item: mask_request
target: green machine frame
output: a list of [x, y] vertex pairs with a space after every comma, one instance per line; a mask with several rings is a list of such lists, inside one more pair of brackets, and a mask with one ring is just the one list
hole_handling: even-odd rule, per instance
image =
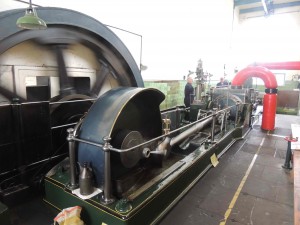
[[125, 199], [121, 199], [109, 204], [105, 204], [101, 203], [101, 193], [88, 200], [84, 200], [73, 194], [67, 185], [70, 179], [69, 171], [61, 171], [45, 179], [45, 201], [59, 210], [73, 206], [81, 206], [83, 210], [81, 215], [84, 222], [90, 225], [124, 225], [147, 224], [156, 224], [188, 191], [212, 166], [211, 157], [215, 155], [219, 158], [238, 140], [248, 133], [251, 126], [247, 125], [237, 126], [229, 131], [224, 135], [216, 136], [217, 142], [212, 143], [208, 146], [202, 145], [190, 154], [186, 156], [164, 171], [164, 173], [152, 180], [140, 195], [132, 200]]

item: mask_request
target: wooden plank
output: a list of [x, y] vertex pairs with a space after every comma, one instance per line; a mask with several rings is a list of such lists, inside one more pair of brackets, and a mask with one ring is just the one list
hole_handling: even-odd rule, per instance
[[292, 135], [293, 139], [297, 139], [298, 140], [293, 140], [291, 143], [291, 149], [298, 150], [299, 152], [300, 148], [300, 124], [291, 124]]
[[294, 181], [294, 224], [296, 225], [300, 225], [300, 150], [295, 150], [293, 155], [293, 159]]

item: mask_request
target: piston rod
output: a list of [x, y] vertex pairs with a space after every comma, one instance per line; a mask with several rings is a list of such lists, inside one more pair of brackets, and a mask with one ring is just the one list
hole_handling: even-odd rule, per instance
[[213, 118], [214, 117], [209, 117], [209, 118], [201, 122], [197, 123], [190, 128], [186, 130], [180, 134], [176, 136], [171, 139], [170, 140], [170, 146], [174, 146], [176, 144], [180, 142], [189, 136], [198, 131], [199, 131], [205, 127], [212, 122]]

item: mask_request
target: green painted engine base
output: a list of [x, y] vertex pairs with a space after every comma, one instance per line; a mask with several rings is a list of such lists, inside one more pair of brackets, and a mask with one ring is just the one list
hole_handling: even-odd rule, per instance
[[[83, 200], [72, 193], [67, 187], [69, 180], [69, 175], [68, 171], [64, 172], [59, 172], [52, 176], [45, 179], [45, 201], [59, 210], [73, 206], [82, 206], [81, 218], [87, 225], [126, 225], [149, 224], [156, 224], [179, 200], [208, 170], [212, 166], [211, 161], [211, 156], [215, 153], [219, 159], [223, 153], [227, 151], [232, 144], [243, 136], [244, 130], [241, 128], [235, 128], [219, 139], [217, 144], [213, 144], [206, 149], [207, 146], [202, 145], [194, 151], [181, 159], [169, 168], [165, 176], [149, 185], [142, 193], [129, 202], [125, 199], [120, 199], [110, 204], [106, 205], [100, 202], [101, 194], [87, 200]], [[130, 211], [122, 213], [116, 210], [123, 204], [128, 204]]]
[[1, 202], [0, 203], [0, 218], [1, 224], [9, 225], [11, 224], [9, 218], [9, 212], [8, 207]]

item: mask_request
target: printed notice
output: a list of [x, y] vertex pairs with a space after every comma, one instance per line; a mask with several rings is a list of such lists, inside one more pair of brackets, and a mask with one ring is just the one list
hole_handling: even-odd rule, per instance
[[219, 162], [217, 157], [215, 153], [210, 157], [212, 165], [215, 167], [217, 166]]

